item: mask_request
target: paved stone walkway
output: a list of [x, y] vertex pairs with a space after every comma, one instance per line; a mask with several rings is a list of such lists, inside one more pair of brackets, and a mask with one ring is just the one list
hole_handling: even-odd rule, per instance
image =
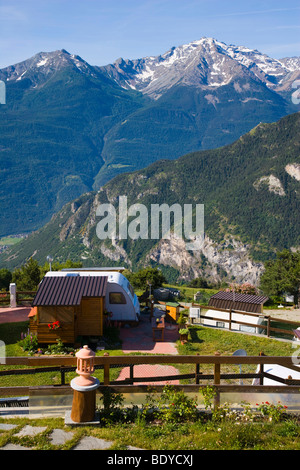
[[[16, 424], [0, 423], [0, 436], [8, 435], [8, 441], [4, 446], [0, 447], [0, 450], [35, 450], [35, 448], [22, 444], [22, 438], [34, 438], [40, 434], [48, 432], [47, 427], [26, 425], [19, 431], [20, 426]], [[114, 443], [114, 440], [107, 440], [90, 436], [83, 436], [74, 446], [71, 450], [109, 450]], [[51, 445], [60, 448], [74, 437], [75, 431], [66, 431], [62, 429], [54, 429], [46, 437], [51, 449]], [[129, 445], [126, 450], [144, 450]], [[10, 442], [12, 435], [14, 440], [19, 439], [20, 443]], [[14, 429], [19, 432], [12, 433]]]

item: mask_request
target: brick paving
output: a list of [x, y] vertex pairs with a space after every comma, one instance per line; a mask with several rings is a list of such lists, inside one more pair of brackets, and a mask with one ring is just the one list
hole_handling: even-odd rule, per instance
[[[174, 355], [178, 354], [176, 344], [176, 340], [178, 340], [178, 327], [170, 323], [166, 323], [164, 338], [164, 341], [153, 341], [152, 328], [149, 315], [142, 315], [138, 326], [129, 328], [121, 328], [120, 335], [122, 343], [122, 351], [128, 354], [134, 352], [139, 352], [147, 354], [159, 354]], [[172, 366], [156, 364], [152, 365], [142, 365], [134, 365], [134, 377], [154, 377], [175, 375], [179, 374], [178, 370]], [[171, 383], [175, 385], [179, 384], [179, 380], [173, 380], [167, 379], [159, 382], [155, 381], [136, 382], [137, 384], [160, 385]], [[125, 367], [121, 372], [117, 380], [123, 380], [130, 377], [130, 371], [129, 367]], [[159, 316], [158, 310], [155, 315]]]
[[178, 354], [176, 346], [176, 341], [178, 338], [178, 327], [167, 322], [164, 337], [164, 341], [153, 341], [151, 322], [149, 320], [149, 315], [141, 315], [141, 319], [138, 326], [129, 328], [123, 327], [120, 331], [120, 338], [122, 342], [122, 349], [124, 353], [128, 354], [133, 352], [137, 352], [155, 354], [163, 354], [174, 355]]

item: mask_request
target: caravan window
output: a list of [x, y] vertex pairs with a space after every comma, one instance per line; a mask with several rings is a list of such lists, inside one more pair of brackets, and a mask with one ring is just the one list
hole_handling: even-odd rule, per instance
[[112, 304], [126, 304], [126, 300], [124, 294], [120, 292], [110, 292], [109, 295], [109, 303]]
[[134, 296], [134, 290], [130, 283], [128, 281], [128, 287], [130, 292], [132, 296], [133, 298]]

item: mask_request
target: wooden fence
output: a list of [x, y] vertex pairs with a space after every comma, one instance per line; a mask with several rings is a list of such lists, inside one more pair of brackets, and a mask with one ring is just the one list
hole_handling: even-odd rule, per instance
[[[17, 305], [20, 305], [24, 302], [32, 302], [36, 293], [36, 291], [17, 291], [16, 294], [16, 299]], [[0, 305], [10, 305], [10, 292], [1, 292], [0, 295]]]
[[[258, 356], [222, 356], [217, 353], [212, 356], [189, 355], [185, 356], [178, 355], [130, 356], [109, 356], [107, 352], [105, 356], [95, 356], [95, 367], [103, 370], [103, 378], [99, 387], [100, 392], [107, 388], [120, 393], [147, 393], [150, 383], [158, 392], [163, 390], [164, 385], [159, 384], [153, 385], [156, 382], [166, 381], [171, 384], [175, 380], [189, 379], [193, 383], [174, 385], [174, 388], [189, 392], [195, 392], [209, 384], [214, 386], [216, 391], [216, 404], [220, 401], [221, 393], [277, 393], [300, 394], [300, 381], [289, 376], [285, 378], [272, 375], [264, 370], [265, 365], [276, 364], [286, 367], [293, 371], [300, 372], [292, 357], [272, 356], [266, 356], [262, 354]], [[62, 379], [60, 385], [0, 387], [0, 396], [4, 397], [36, 394], [44, 394], [53, 395], [63, 392], [71, 392], [70, 385], [66, 384], [64, 378], [67, 371], [76, 371], [76, 357], [45, 357], [7, 357], [5, 364], [0, 367], [0, 385], [2, 375], [33, 374], [60, 370]], [[184, 364], [190, 366], [190, 373], [148, 377], [150, 376], [141, 377], [135, 376], [135, 366], [142, 365], [155, 365], [153, 364], [174, 365]], [[221, 367], [233, 365], [253, 365], [258, 372], [248, 373], [222, 373]], [[111, 373], [113, 368], [121, 369], [127, 366], [130, 370], [129, 378], [124, 380], [112, 380]], [[223, 382], [229, 379], [233, 380], [250, 379], [258, 379], [259, 385], [244, 385], [233, 383], [229, 384]], [[201, 365], [209, 365], [213, 368], [212, 374], [201, 374]], [[278, 382], [278, 385], [263, 385], [264, 378], [268, 378]], [[19, 366], [17, 365], [31, 367], [31, 369], [8, 369], [7, 366]]]
[[[208, 306], [200, 305], [193, 303], [193, 307], [198, 307], [202, 309], [220, 311], [228, 313], [228, 319], [211, 316], [204, 315], [202, 318], [204, 322], [205, 319], [210, 320], [219, 321], [228, 324], [228, 329], [232, 331], [232, 325], [235, 324], [256, 328], [258, 328], [265, 331], [267, 337], [270, 337], [272, 332], [274, 333], [294, 336], [293, 330], [300, 326], [300, 322], [295, 321], [291, 321], [277, 318], [264, 314], [260, 314], [250, 313], [233, 309], [229, 310], [222, 309]], [[238, 314], [243, 315], [249, 317], [259, 318], [264, 320], [266, 324], [245, 322], [238, 320], [234, 320], [232, 317], [233, 314]], [[285, 324], [290, 326], [290, 329], [279, 328], [271, 325], [275, 323], [278, 324]]]

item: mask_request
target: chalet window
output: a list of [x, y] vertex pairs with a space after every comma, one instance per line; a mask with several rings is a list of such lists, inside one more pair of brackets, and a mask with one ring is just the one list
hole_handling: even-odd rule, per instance
[[71, 323], [73, 322], [74, 314], [74, 308], [71, 306], [57, 306], [56, 308], [57, 320], [58, 320], [63, 323]]
[[60, 306], [44, 307], [40, 306], [39, 309], [39, 323], [46, 323], [48, 324], [58, 320], [61, 322], [66, 323], [72, 323], [74, 315], [74, 311], [73, 307], [67, 306]]
[[44, 307], [40, 306], [38, 309], [39, 315], [39, 323], [51, 323], [57, 320], [56, 317], [55, 310], [54, 308]]
[[126, 304], [126, 300], [124, 294], [120, 292], [110, 292], [109, 295], [109, 303], [112, 304]]

